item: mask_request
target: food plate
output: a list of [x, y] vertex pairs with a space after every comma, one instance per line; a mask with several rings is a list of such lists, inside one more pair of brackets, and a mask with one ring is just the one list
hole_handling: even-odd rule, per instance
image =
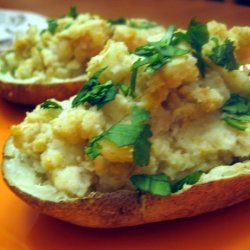
[[3, 9], [0, 8], [0, 35], [1, 33], [0, 40], [0, 53], [2, 49], [3, 50], [11, 48], [12, 41], [15, 33], [17, 32], [21, 32], [22, 33], [26, 31], [30, 23], [34, 24], [35, 25], [41, 30], [46, 27], [46, 17], [43, 16], [32, 12], [22, 11]]
[[[123, 250], [158, 249], [156, 250], [166, 249], [177, 250], [186, 249], [199, 250], [197, 249], [210, 250], [216, 249], [225, 250], [241, 250], [250, 249], [250, 200], [244, 202], [234, 206], [211, 213], [191, 218], [167, 222], [155, 223], [136, 227], [116, 229], [93, 229], [78, 227], [49, 217], [38, 213], [29, 207], [11, 193], [1, 178], [0, 183], [0, 249], [13, 250], [55, 250], [59, 249], [66, 250], [78, 250], [82, 249], [95, 250], [99, 249], [106, 250]], [[0, 99], [0, 146], [2, 151], [3, 144], [9, 133], [9, 126], [19, 122], [23, 119], [27, 109], [16, 106]]]

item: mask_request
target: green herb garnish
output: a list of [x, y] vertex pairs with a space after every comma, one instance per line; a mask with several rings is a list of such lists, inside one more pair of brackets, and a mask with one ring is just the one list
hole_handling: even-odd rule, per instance
[[146, 20], [142, 20], [130, 19], [122, 17], [119, 18], [109, 19], [106, 21], [112, 25], [127, 25], [132, 28], [139, 29], [148, 29], [153, 28], [159, 25], [157, 23]]
[[48, 26], [48, 31], [52, 34], [54, 34], [58, 25], [57, 20], [55, 19], [49, 19], [47, 20]]
[[189, 43], [193, 49], [193, 55], [197, 60], [197, 64], [196, 64], [199, 70], [201, 76], [203, 77], [205, 76], [205, 72], [208, 65], [202, 56], [202, 48], [209, 40], [209, 33], [207, 27], [207, 25], [197, 21], [197, 20], [193, 18], [190, 22], [186, 33], [181, 32], [177, 32], [175, 35], [174, 42], [176, 44], [180, 43], [181, 41], [185, 41]]
[[74, 6], [72, 6], [66, 16], [71, 17], [74, 19], [76, 19], [78, 15], [77, 8]]
[[96, 158], [100, 153], [101, 146], [99, 143], [100, 140], [105, 139], [109, 140], [115, 143], [119, 147], [128, 146], [132, 145], [134, 149], [133, 154], [133, 159], [135, 164], [139, 166], [143, 166], [148, 164], [150, 157], [150, 148], [151, 144], [148, 140], [152, 135], [149, 124], [145, 124], [146, 121], [150, 119], [148, 110], [134, 106], [132, 110], [131, 115], [132, 116], [131, 120], [131, 124], [116, 124], [107, 130], [102, 133], [102, 134], [95, 137], [90, 141], [89, 145], [86, 149], [86, 153], [92, 160]]
[[164, 174], [156, 174], [152, 175], [146, 174], [140, 174], [130, 177], [131, 182], [140, 190], [140, 191], [152, 193], [152, 194], [162, 196], [166, 196], [171, 194], [171, 187], [168, 176], [167, 176]]
[[239, 120], [237, 116], [233, 116], [227, 115], [224, 114], [222, 117], [223, 120], [229, 125], [243, 131], [246, 130], [247, 126], [243, 123], [249, 122], [249, 120], [245, 121]]
[[181, 56], [187, 54], [189, 51], [177, 47], [171, 44], [173, 39], [175, 27], [172, 25], [170, 25], [167, 30], [166, 34], [164, 36], [160, 41], [156, 42], [150, 42], [143, 46], [137, 48], [133, 53], [139, 56], [143, 57], [136, 61], [132, 66], [132, 70], [130, 88], [130, 95], [134, 97], [135, 95], [135, 89], [137, 74], [138, 69], [143, 66], [146, 65], [145, 71], [148, 72], [152, 72], [152, 73], [160, 68], [164, 65], [171, 61], [173, 58]]
[[52, 34], [54, 34], [56, 31], [57, 26], [58, 28], [58, 23], [56, 19], [50, 18], [51, 19], [47, 19], [48, 28], [47, 29], [43, 29], [40, 34], [41, 36], [44, 32], [48, 32], [47, 31], [51, 33]]
[[63, 109], [61, 108], [63, 107], [56, 102], [51, 100], [47, 100], [39, 106], [44, 109]]
[[182, 189], [185, 184], [192, 185], [198, 182], [198, 181], [203, 173], [203, 171], [199, 170], [188, 175], [182, 179], [178, 181], [172, 185], [170, 183], [169, 177], [167, 176], [163, 173], [159, 174], [151, 174], [153, 175], [145, 174], [140, 174], [130, 177], [131, 182], [136, 186], [138, 190], [151, 193], [155, 195], [164, 196], [171, 195], [169, 194], [174, 193]]
[[233, 42], [228, 39], [226, 39], [224, 43], [220, 45], [216, 41], [216, 45], [212, 50], [209, 56], [209, 57], [212, 61], [213, 62], [218, 65], [224, 67], [230, 71], [238, 69], [239, 66], [234, 55], [234, 53], [235, 47]]
[[113, 18], [115, 19], [112, 18], [107, 20], [107, 22], [111, 24], [112, 25], [125, 25], [127, 23], [127, 19], [123, 17], [119, 17], [121, 18]]
[[199, 170], [201, 171], [197, 171], [192, 173], [188, 175], [182, 179], [178, 181], [174, 184], [173, 183], [172, 190], [173, 193], [178, 191], [182, 189], [185, 184], [192, 185], [198, 182], [198, 181], [203, 173], [203, 171]]
[[73, 23], [70, 23], [66, 24], [63, 28], [63, 30], [65, 30], [69, 28], [73, 25]]
[[125, 85], [127, 84], [119, 83], [121, 84], [118, 84], [119, 89], [120, 89], [124, 96], [127, 96], [129, 93], [129, 86]]
[[102, 107], [107, 103], [113, 100], [117, 94], [117, 90], [111, 80], [104, 83], [99, 83], [98, 79], [101, 74], [107, 67], [105, 67], [96, 72], [83, 86], [75, 97], [72, 102], [72, 107], [76, 107], [87, 102], [92, 105], [96, 105], [99, 110]]
[[134, 19], [130, 20], [129, 19], [128, 24], [131, 28], [140, 29], [148, 29], [153, 28], [158, 26], [158, 24], [157, 23], [146, 20], [132, 20]]
[[250, 121], [250, 99], [245, 97], [240, 96], [237, 94], [231, 94], [231, 95], [230, 99], [226, 102], [222, 108], [222, 112], [223, 112], [222, 118], [227, 124], [236, 128], [240, 130], [244, 130], [247, 128], [246, 123]]

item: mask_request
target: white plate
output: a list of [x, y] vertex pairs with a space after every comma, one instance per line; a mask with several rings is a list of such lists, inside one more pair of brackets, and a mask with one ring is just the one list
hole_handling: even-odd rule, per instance
[[22, 33], [25, 32], [30, 24], [35, 25], [37, 26], [39, 30], [45, 29], [47, 25], [46, 22], [46, 17], [36, 13], [24, 11], [20, 11], [7, 9], [0, 9], [0, 51], [2, 50], [9, 49], [11, 46], [13, 39], [15, 33], [18, 32]]

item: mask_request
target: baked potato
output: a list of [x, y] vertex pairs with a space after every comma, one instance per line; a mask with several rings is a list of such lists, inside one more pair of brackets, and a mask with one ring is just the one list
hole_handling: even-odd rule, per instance
[[228, 30], [225, 25], [213, 21], [205, 24], [193, 19], [186, 30], [175, 30], [175, 26], [169, 26], [164, 36], [157, 41], [149, 42], [131, 51], [124, 42], [109, 40], [99, 54], [91, 58], [87, 67], [88, 80], [78, 93], [66, 101], [47, 100], [30, 112], [22, 123], [12, 126], [10, 137], [4, 148], [2, 169], [4, 178], [8, 186], [22, 199], [42, 212], [60, 219], [83, 226], [105, 228], [129, 226], [192, 216], [225, 207], [250, 198], [250, 116], [249, 81], [247, 69], [239, 70], [240, 62], [248, 63], [249, 54], [243, 52], [247, 47], [241, 47], [239, 32], [247, 40], [250, 36], [250, 27], [236, 27]]
[[67, 14], [57, 19], [51, 18], [47, 20], [48, 27], [40, 32], [36, 26], [30, 26], [25, 34], [16, 34], [12, 49], [2, 52], [0, 56], [0, 96], [12, 102], [28, 105], [36, 105], [48, 99], [53, 98], [60, 100], [67, 99], [78, 92], [87, 77], [85, 73], [87, 64], [90, 59], [101, 51], [108, 40], [112, 38], [119, 41], [124, 41], [131, 50], [146, 42], [148, 38], [156, 36], [165, 32], [164, 28], [154, 23], [141, 19], [123, 19], [123, 22], [118, 22], [114, 19], [110, 20], [103, 19], [98, 16], [86, 13], [81, 15], [73, 6]]

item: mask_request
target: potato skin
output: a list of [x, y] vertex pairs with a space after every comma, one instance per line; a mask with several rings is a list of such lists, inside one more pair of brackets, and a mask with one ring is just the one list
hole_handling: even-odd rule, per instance
[[68, 222], [82, 226], [98, 228], [114, 228], [119, 227], [132, 226], [149, 223], [193, 216], [212, 211], [229, 206], [250, 198], [250, 175], [240, 175], [236, 177], [195, 185], [183, 192], [170, 195], [166, 197], [155, 196], [150, 194], [140, 194], [137, 192], [126, 190], [121, 190], [110, 193], [92, 193], [87, 197], [73, 201], [52, 202], [40, 199], [22, 191], [17, 187], [8, 181], [5, 176], [5, 167], [8, 163], [7, 157], [3, 157], [3, 165], [2, 169], [5, 182], [13, 192], [28, 204], [43, 213]]
[[54, 98], [60, 101], [67, 99], [72, 96], [76, 94], [82, 86], [86, 80], [80, 80], [82, 81], [66, 82], [47, 84], [36, 84], [32, 83], [22, 84], [10, 83], [4, 82], [0, 82], [0, 96], [9, 101], [15, 103], [29, 106], [33, 106], [41, 103], [48, 99]]

